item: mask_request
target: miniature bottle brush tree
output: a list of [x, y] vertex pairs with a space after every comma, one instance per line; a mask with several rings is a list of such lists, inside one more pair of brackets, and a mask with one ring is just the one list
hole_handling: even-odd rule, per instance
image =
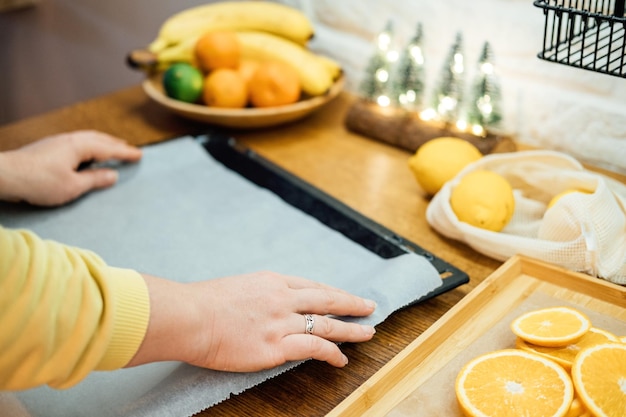
[[426, 88], [422, 25], [417, 25], [414, 35], [399, 52], [393, 49], [393, 24], [388, 21], [385, 27], [377, 36], [374, 51], [367, 64], [359, 90], [360, 96], [349, 109], [345, 122], [348, 129], [372, 138], [390, 143], [413, 152], [426, 141], [440, 136], [454, 136], [470, 141], [484, 154], [515, 150], [512, 138], [497, 133], [502, 118], [499, 82], [494, 70], [492, 50], [488, 42], [484, 43], [466, 101], [465, 96], [466, 69], [462, 34], [458, 32], [440, 71], [439, 80], [425, 106], [425, 94]]

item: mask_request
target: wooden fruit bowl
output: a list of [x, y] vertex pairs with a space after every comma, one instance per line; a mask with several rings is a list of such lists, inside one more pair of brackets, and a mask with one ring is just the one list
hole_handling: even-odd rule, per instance
[[324, 96], [306, 97], [295, 103], [288, 105], [264, 108], [254, 108], [232, 109], [211, 107], [199, 104], [191, 104], [170, 98], [165, 94], [162, 84], [162, 74], [155, 74], [145, 79], [142, 86], [147, 95], [158, 104], [179, 115], [190, 119], [210, 124], [241, 129], [249, 129], [275, 126], [300, 119], [310, 114], [334, 98], [342, 91], [344, 83], [344, 77], [339, 77]]

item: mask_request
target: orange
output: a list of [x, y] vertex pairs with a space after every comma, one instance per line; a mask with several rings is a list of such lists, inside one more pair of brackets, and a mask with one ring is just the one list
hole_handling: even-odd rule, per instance
[[516, 347], [528, 351], [539, 354], [553, 360], [565, 368], [565, 370], [569, 371], [576, 355], [583, 349], [597, 344], [609, 342], [617, 342], [619, 338], [605, 330], [592, 327], [581, 339], [574, 343], [561, 347], [546, 347], [527, 343], [519, 337], [516, 342]]
[[248, 101], [248, 91], [245, 80], [237, 70], [224, 68], [214, 70], [205, 77], [202, 95], [204, 103], [208, 106], [227, 108], [242, 108], [246, 106]]
[[249, 83], [259, 66], [259, 62], [254, 60], [248, 59], [242, 59], [239, 64], [238, 68], [237, 68], [246, 81], [246, 83]]
[[592, 415], [600, 417], [623, 417], [626, 412], [626, 344], [613, 342], [600, 344], [584, 349], [576, 357], [572, 366], [572, 378], [578, 396], [586, 408]]
[[518, 317], [512, 322], [511, 326], [512, 332], [525, 341], [536, 345], [552, 347], [566, 346], [570, 344], [574, 343], [583, 337], [591, 327], [591, 322], [584, 314], [570, 307], [549, 307], [528, 312]]
[[266, 61], [260, 63], [249, 83], [250, 97], [251, 104], [256, 107], [270, 107], [284, 105], [293, 103], [299, 100], [301, 92], [301, 86], [298, 73], [290, 66], [281, 62], [275, 61]]
[[509, 416], [544, 417], [562, 417], [567, 415], [574, 396], [572, 381], [566, 371], [556, 363], [541, 356], [517, 349], [504, 349], [483, 354], [467, 363], [458, 374], [455, 384], [455, 390], [458, 402], [465, 415], [470, 416], [511, 417]]
[[209, 72], [215, 69], [222, 68], [227, 68], [236, 69], [239, 65], [241, 53], [241, 49], [237, 35], [234, 31], [216, 31], [212, 32], [208, 32], [201, 36], [196, 42], [194, 50], [194, 55], [197, 65], [205, 72]]

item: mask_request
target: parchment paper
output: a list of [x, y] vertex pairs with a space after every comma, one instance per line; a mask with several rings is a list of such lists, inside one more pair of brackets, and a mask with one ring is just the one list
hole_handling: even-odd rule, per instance
[[586, 314], [591, 321], [593, 326], [609, 331], [620, 336], [626, 332], [626, 323], [620, 320], [589, 309], [536, 291], [528, 297], [521, 305], [511, 311], [494, 326], [478, 338], [452, 360], [419, 387], [391, 411], [387, 413], [387, 417], [427, 416], [432, 417], [464, 417], [457, 403], [454, 385], [457, 375], [465, 364], [477, 356], [496, 350], [508, 348], [515, 348], [515, 336], [510, 329], [510, 323], [521, 314], [535, 309], [553, 306], [569, 305]]
[[[308, 215], [288, 205], [272, 193], [253, 184], [216, 161], [193, 138], [182, 138], [145, 148], [143, 160], [136, 164], [119, 166], [120, 179], [116, 186], [108, 190], [93, 192], [69, 205], [54, 209], [43, 209], [20, 205], [0, 204], [0, 222], [6, 227], [32, 229], [43, 237], [93, 250], [111, 265], [129, 268], [183, 282], [188, 282], [249, 272], [261, 269], [302, 276], [334, 285], [375, 300], [379, 306], [373, 315], [360, 321], [374, 325], [382, 322], [388, 315], [433, 290], [442, 283], [438, 272], [426, 259], [410, 253], [390, 260], [384, 260]], [[255, 373], [232, 373], [211, 371], [173, 362], [152, 364], [136, 368], [94, 373], [75, 387], [62, 391], [43, 387], [13, 394], [0, 394], [0, 402], [19, 400], [32, 416], [189, 416], [297, 365], [292, 363], [267, 371]]]

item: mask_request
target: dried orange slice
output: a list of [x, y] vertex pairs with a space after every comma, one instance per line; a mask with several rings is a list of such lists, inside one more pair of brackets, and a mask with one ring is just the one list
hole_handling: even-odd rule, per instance
[[626, 344], [620, 343], [603, 343], [588, 348], [580, 352], [576, 357], [572, 365], [572, 379], [579, 397], [588, 411], [596, 417], [623, 417], [626, 413]]
[[587, 333], [582, 338], [576, 342], [563, 347], [548, 347], [535, 345], [527, 342], [520, 338], [517, 338], [516, 343], [517, 348], [539, 354], [553, 360], [563, 366], [565, 370], [569, 372], [575, 357], [582, 349], [601, 343], [612, 342], [619, 342], [618, 338], [610, 332], [599, 328], [591, 327]]
[[525, 341], [536, 345], [553, 347], [558, 346], [566, 346], [579, 340], [591, 328], [591, 322], [584, 314], [572, 308], [563, 306], [561, 307], [552, 307], [535, 310], [521, 315], [512, 322], [511, 326], [512, 332]]
[[486, 353], [468, 362], [458, 374], [455, 385], [455, 390], [459, 406], [467, 416], [496, 417], [507, 416], [525, 416], [562, 417], [567, 415], [573, 399], [574, 391], [572, 381], [564, 369], [554, 362], [539, 355], [516, 349], [504, 349]]

